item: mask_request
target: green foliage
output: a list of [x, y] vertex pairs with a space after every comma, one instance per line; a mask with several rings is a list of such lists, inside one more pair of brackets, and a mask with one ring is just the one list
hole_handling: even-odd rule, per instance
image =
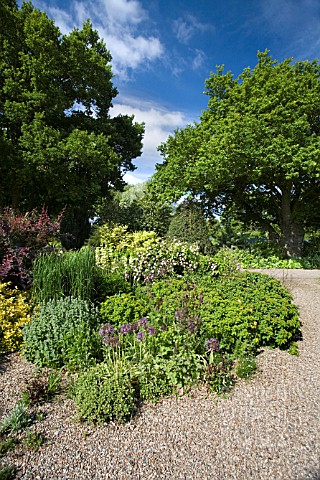
[[29, 379], [26, 383], [25, 389], [23, 393], [31, 404], [39, 403], [43, 401], [49, 401], [60, 390], [61, 374], [59, 371], [51, 370], [45, 370], [38, 373], [34, 376]]
[[215, 355], [211, 355], [206, 365], [204, 375], [204, 380], [208, 387], [209, 391], [217, 393], [219, 395], [224, 395], [228, 394], [231, 390], [235, 382], [235, 379], [232, 371], [233, 365], [233, 361], [225, 355], [218, 353], [213, 354]]
[[179, 205], [171, 220], [166, 236], [168, 239], [196, 245], [199, 247], [201, 252], [205, 254], [212, 253], [213, 249], [213, 246], [210, 239], [210, 233], [209, 224], [205, 217], [203, 212], [196, 203], [190, 202], [186, 202], [181, 205]]
[[14, 449], [17, 443], [16, 439], [12, 437], [9, 437], [5, 439], [0, 441], [0, 455], [3, 455], [8, 452]]
[[224, 73], [222, 66], [206, 80], [206, 93], [209, 97], [207, 110], [202, 113], [199, 122], [178, 131], [158, 148], [164, 158], [151, 182], [150, 189], [164, 201], [176, 200], [189, 193], [213, 213], [238, 219], [246, 225], [257, 225], [269, 234], [269, 238], [277, 241], [288, 257], [301, 257], [305, 228], [319, 228], [320, 197], [319, 192], [319, 164], [320, 126], [318, 116], [313, 114], [320, 109], [319, 61], [297, 61], [294, 65], [291, 58], [278, 63], [266, 52], [258, 52], [258, 63], [253, 69], [247, 68], [235, 79], [231, 72]]
[[23, 331], [24, 345], [24, 356], [30, 361], [41, 367], [46, 366], [56, 368], [66, 365], [71, 368], [83, 368], [95, 363], [95, 359], [99, 356], [101, 342], [96, 331], [99, 324], [101, 323], [99, 315], [98, 309], [88, 302], [77, 298], [67, 297], [57, 300], [51, 300], [36, 309], [30, 324], [25, 327]]
[[81, 250], [64, 252], [59, 251], [55, 251], [40, 256], [34, 264], [33, 273], [33, 287], [32, 291], [36, 302], [46, 302], [52, 299], [59, 299], [64, 296], [70, 296], [89, 301], [93, 301], [96, 295], [99, 276], [99, 273], [95, 263], [95, 251], [87, 247], [83, 247]]
[[255, 372], [257, 368], [256, 361], [254, 356], [241, 356], [238, 360], [236, 366], [236, 373], [237, 377], [242, 378], [246, 378], [250, 376]]
[[30, 424], [30, 417], [27, 411], [27, 406], [23, 400], [19, 400], [16, 404], [10, 415], [3, 418], [0, 423], [0, 434], [17, 432], [23, 429]]
[[241, 255], [238, 249], [230, 247], [223, 247], [217, 251], [213, 258], [214, 261], [217, 265], [217, 272], [220, 274], [225, 274], [227, 275], [232, 273], [239, 269], [241, 264]]
[[293, 304], [291, 295], [283, 288], [278, 280], [271, 278], [266, 275], [245, 273], [239, 273], [236, 275], [212, 282], [204, 282], [201, 286], [204, 292], [199, 314], [209, 335], [221, 340], [221, 348], [231, 352], [235, 347], [237, 342], [245, 342], [258, 346], [269, 345], [275, 347], [285, 347], [290, 341], [293, 335], [298, 332], [300, 325], [297, 307]]
[[131, 365], [126, 361], [120, 360], [113, 363], [102, 363], [93, 367], [79, 376], [72, 389], [72, 395], [76, 404], [79, 417], [88, 421], [101, 423], [106, 421], [115, 420], [119, 422], [123, 422], [131, 417], [137, 408], [137, 401], [135, 393], [135, 387], [130, 375]]
[[134, 286], [140, 283], [150, 283], [160, 278], [174, 276], [181, 276], [187, 274], [191, 274], [204, 267], [208, 270], [214, 270], [215, 264], [206, 257], [205, 262], [197, 245], [191, 245], [180, 242], [174, 242], [156, 237], [153, 232], [136, 232], [129, 237], [126, 234], [115, 248], [108, 246], [96, 248], [96, 259], [98, 265], [107, 272], [122, 272], [125, 277]]
[[153, 231], [160, 235], [166, 234], [172, 213], [172, 208], [165, 203], [159, 201], [159, 199], [151, 194], [148, 190], [148, 183], [141, 183], [136, 185], [127, 185], [122, 192], [118, 191], [113, 193], [111, 198], [104, 199], [101, 203], [96, 206], [96, 212], [99, 218], [99, 224], [109, 223], [114, 223], [127, 226], [129, 232], [133, 232], [141, 230]]
[[15, 477], [16, 479], [16, 470], [17, 470], [15, 466], [11, 466], [5, 465], [4, 467], [0, 469], [0, 480], [13, 480]]
[[1, 17], [6, 8], [6, 21], [11, 28], [0, 28], [0, 75], [2, 80], [0, 90], [0, 141], [3, 158], [0, 175], [0, 207], [20, 205], [24, 211], [42, 204], [48, 206], [51, 212], [57, 213], [66, 205], [71, 208], [81, 205], [82, 210], [88, 213], [99, 199], [108, 195], [109, 191], [123, 186], [122, 175], [126, 171], [135, 169], [131, 160], [140, 155], [144, 126], [134, 122], [133, 116], [122, 115], [112, 118], [109, 113], [114, 98], [118, 92], [112, 83], [111, 56], [105, 45], [87, 19], [80, 29], [76, 28], [66, 35], [62, 35], [59, 29], [47, 15], [34, 7], [30, 2], [23, 2], [19, 9], [14, 1], [9, 7], [4, 7], [1, 2]]
[[224, 274], [232, 272], [240, 268], [261, 268], [266, 269], [270, 268], [293, 269], [316, 269], [320, 267], [320, 256], [315, 255], [311, 257], [295, 258], [291, 258], [287, 259], [282, 256], [278, 249], [268, 242], [264, 242], [259, 245], [249, 249], [248, 247], [242, 248], [234, 247], [230, 248], [226, 247], [220, 248], [213, 258], [217, 265], [217, 272]]
[[296, 342], [291, 342], [289, 347], [287, 351], [288, 351], [288, 353], [295, 356], [299, 356], [299, 352], [298, 345]]
[[97, 288], [97, 297], [100, 299], [104, 299], [107, 297], [123, 293], [130, 293], [131, 289], [131, 284], [127, 281], [125, 279], [122, 274], [114, 272], [115, 273], [107, 273], [100, 271], [99, 274], [99, 278]]
[[32, 448], [37, 448], [44, 444], [45, 438], [40, 433], [31, 431], [32, 430], [28, 430], [27, 429], [25, 439], [24, 437], [23, 442], [27, 447]]
[[130, 323], [136, 321], [147, 314], [149, 309], [148, 302], [142, 298], [138, 298], [132, 293], [122, 293], [122, 294], [109, 297], [101, 304], [100, 312], [102, 321], [109, 323], [117, 327], [126, 323]]
[[28, 292], [20, 292], [16, 289], [18, 288], [12, 289], [8, 283], [0, 283], [0, 351], [11, 352], [21, 349], [22, 343], [22, 327], [31, 321], [31, 308], [29, 304], [29, 298], [30, 296]]

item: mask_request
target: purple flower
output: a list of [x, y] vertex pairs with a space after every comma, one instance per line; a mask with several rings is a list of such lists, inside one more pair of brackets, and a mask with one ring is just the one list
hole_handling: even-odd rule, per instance
[[148, 320], [146, 317], [142, 317], [144, 318], [140, 318], [137, 322], [137, 325], [146, 328]]
[[218, 340], [214, 338], [209, 338], [211, 339], [207, 340], [205, 345], [207, 350], [208, 351], [215, 352], [219, 352], [220, 350], [220, 344]]
[[102, 337], [113, 335], [114, 331], [114, 327], [109, 323], [105, 323], [99, 330], [99, 335]]
[[123, 325], [118, 329], [119, 333], [125, 335], [132, 332], [132, 325], [130, 324], [125, 324]]
[[195, 328], [196, 330], [195, 326], [196, 328], [194, 321], [190, 320], [189, 319], [188, 324], [189, 332], [193, 334], [195, 333]]
[[160, 327], [161, 331], [166, 331], [167, 329], [168, 328], [164, 325], [163, 325]]
[[148, 330], [148, 334], [151, 335], [156, 335], [157, 333], [157, 331], [154, 327], [150, 326]]
[[120, 346], [119, 337], [117, 336], [113, 337], [112, 336], [109, 340], [109, 343], [110, 347], [114, 348], [118, 346], [119, 344]]
[[140, 341], [138, 342], [142, 341], [145, 336], [145, 333], [140, 331], [138, 333], [137, 331], [136, 337], [137, 341]]

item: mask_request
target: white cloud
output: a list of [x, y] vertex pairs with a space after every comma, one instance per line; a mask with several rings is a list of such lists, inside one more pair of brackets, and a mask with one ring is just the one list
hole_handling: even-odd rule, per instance
[[[104, 0], [86, 1], [88, 2], [74, 0], [70, 5], [70, 12], [54, 7], [48, 7], [47, 10], [50, 16], [54, 18], [56, 24], [60, 29], [63, 34], [67, 34], [75, 27], [81, 28], [84, 21], [90, 18], [93, 28], [97, 30], [100, 36], [105, 42], [107, 48], [110, 52], [112, 56], [112, 68], [114, 73], [121, 74], [123, 78], [127, 75], [128, 69], [135, 69], [145, 67], [150, 63], [162, 57], [164, 53], [164, 47], [160, 40], [156, 35], [152, 35], [145, 33], [144, 27], [148, 27], [149, 21], [147, 13], [138, 0]], [[38, 3], [42, 3], [38, 0], [34, 0]], [[140, 27], [143, 21], [143, 28]]]
[[112, 66], [115, 73], [125, 75], [125, 70], [129, 68], [136, 69], [142, 64], [155, 60], [163, 55], [164, 49], [159, 39], [154, 37], [145, 37], [141, 36], [135, 37], [131, 32], [124, 32], [122, 36], [112, 34], [108, 34], [106, 29], [99, 27], [97, 29], [100, 35], [104, 40], [108, 49], [111, 53], [112, 57]]
[[168, 110], [157, 104], [132, 97], [120, 97], [121, 103], [116, 103], [110, 112], [111, 116], [116, 116], [120, 114], [134, 115], [134, 121], [140, 123], [145, 122], [145, 134], [143, 142], [143, 155], [134, 161], [135, 165], [146, 173], [142, 175], [133, 173], [134, 176], [141, 179], [140, 181], [144, 181], [154, 173], [155, 164], [161, 162], [162, 158], [156, 148], [162, 143], [166, 141], [169, 135], [174, 133], [176, 129], [182, 127], [191, 122], [182, 112]]
[[196, 52], [196, 54], [193, 60], [192, 64], [192, 68], [193, 70], [197, 70], [202, 67], [206, 58], [206, 57], [205, 53], [201, 50], [197, 49]]
[[150, 177], [149, 175], [130, 173], [127, 172], [123, 177], [124, 181], [129, 184], [131, 185], [135, 185], [147, 181]]
[[49, 15], [54, 18], [55, 22], [55, 23], [59, 28], [62, 34], [66, 34], [70, 32], [74, 25], [73, 24], [72, 16], [68, 13], [65, 11], [58, 8], [53, 7], [49, 7], [48, 10]]
[[107, 15], [109, 22], [119, 24], [125, 25], [130, 24], [138, 24], [147, 17], [147, 13], [145, 11], [142, 7], [139, 1], [135, 0], [100, 0], [100, 2], [97, 2], [99, 6], [103, 7], [106, 15]]
[[181, 17], [173, 21], [173, 30], [179, 42], [187, 44], [193, 36], [197, 33], [202, 33], [208, 31], [214, 31], [214, 26], [210, 24], [200, 22], [195, 16], [191, 15], [186, 15], [183, 17]]

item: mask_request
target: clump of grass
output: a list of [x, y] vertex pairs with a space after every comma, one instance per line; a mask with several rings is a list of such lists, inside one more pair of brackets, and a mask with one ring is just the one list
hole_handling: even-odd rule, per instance
[[27, 381], [25, 390], [22, 394], [23, 398], [24, 398], [32, 404], [38, 403], [42, 401], [49, 401], [60, 389], [60, 384], [62, 376], [61, 371], [51, 370], [45, 370], [42, 372], [40, 372]]
[[4, 417], [0, 424], [0, 434], [16, 432], [21, 430], [27, 426], [30, 422], [30, 416], [27, 411], [27, 406], [24, 400], [19, 400], [12, 411], [10, 415]]
[[70, 296], [89, 301], [95, 300], [98, 272], [95, 261], [95, 253], [90, 247], [84, 247], [78, 251], [56, 252], [47, 253], [38, 257], [33, 266], [33, 294], [36, 302], [43, 303], [53, 299], [57, 299]]
[[23, 442], [27, 447], [32, 448], [37, 448], [44, 444], [45, 439], [43, 435], [39, 433], [29, 430], [26, 432], [26, 436]]
[[16, 478], [16, 468], [15, 466], [11, 466], [5, 465], [0, 471], [0, 480], [11, 480], [15, 478]]
[[3, 455], [8, 452], [14, 449], [14, 448], [17, 443], [16, 439], [13, 438], [13, 437], [9, 437], [5, 439], [0, 441], [0, 455]]

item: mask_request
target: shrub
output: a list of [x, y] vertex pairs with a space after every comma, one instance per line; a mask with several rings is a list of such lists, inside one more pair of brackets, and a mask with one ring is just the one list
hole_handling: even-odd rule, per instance
[[226, 351], [233, 351], [237, 343], [246, 342], [257, 346], [287, 347], [294, 334], [298, 332], [300, 325], [297, 308], [292, 302], [292, 298], [288, 291], [284, 289], [279, 281], [266, 275], [250, 273], [239, 273], [236, 275], [214, 282], [210, 279], [201, 286], [203, 293], [203, 302], [200, 307], [199, 315], [202, 319], [203, 325], [208, 335], [217, 338], [221, 341], [221, 347]]
[[149, 309], [147, 301], [137, 297], [132, 293], [122, 293], [122, 294], [109, 297], [101, 305], [100, 311], [103, 323], [110, 323], [117, 327], [121, 325], [136, 321], [147, 314]]
[[33, 269], [33, 294], [37, 302], [46, 302], [52, 299], [58, 299], [64, 296], [70, 296], [89, 301], [93, 301], [95, 297], [98, 279], [98, 271], [95, 262], [95, 254], [93, 250], [88, 247], [84, 247], [78, 251], [59, 252], [55, 251], [42, 255], [35, 261]]
[[44, 304], [41, 304], [39, 309], [33, 315], [31, 323], [25, 326], [23, 330], [23, 336], [25, 344], [24, 349], [24, 356], [29, 360], [41, 367], [45, 366], [54, 368], [66, 365], [72, 368], [78, 368], [87, 367], [95, 362], [95, 359], [99, 357], [100, 351], [101, 341], [97, 332], [97, 327], [101, 324], [98, 309], [88, 302], [80, 299], [70, 297], [66, 297], [58, 300], [51, 300]]
[[15, 289], [10, 288], [10, 283], [0, 283], [0, 351], [9, 352], [18, 351], [21, 347], [23, 338], [22, 335], [22, 327], [31, 321], [31, 308], [28, 302], [29, 298], [28, 292], [19, 292], [16, 287]]
[[137, 408], [137, 402], [134, 384], [130, 375], [131, 367], [129, 363], [124, 361], [115, 361], [117, 362], [102, 363], [91, 368], [86, 372], [79, 376], [72, 389], [72, 395], [76, 404], [78, 413], [80, 419], [84, 419], [90, 422], [96, 422], [100, 423], [111, 420], [115, 420], [122, 422], [131, 417]]
[[55, 222], [51, 220], [45, 208], [38, 214], [36, 210], [22, 214], [7, 208], [0, 217], [0, 281], [6, 282], [10, 281], [14, 285], [22, 289], [26, 289], [30, 286], [32, 279], [31, 271], [33, 262], [43, 247], [58, 234], [62, 213]]
[[16, 478], [16, 473], [17, 469], [15, 466], [11, 466], [5, 465], [4, 467], [0, 469], [0, 480], [12, 480]]
[[97, 298], [103, 300], [107, 297], [123, 293], [128, 293], [131, 291], [131, 287], [130, 283], [126, 281], [122, 275], [118, 273], [103, 273], [101, 270], [99, 277], [97, 288]]
[[[174, 276], [181, 276], [186, 273], [190, 274], [198, 270], [200, 266], [204, 270], [214, 269], [214, 263], [207, 257], [204, 261], [198, 246], [180, 242], [173, 242], [163, 239], [157, 237], [154, 232], [143, 232], [125, 233], [116, 245], [110, 233], [111, 238], [108, 243], [96, 248], [96, 254], [97, 264], [105, 271], [109, 273], [119, 272], [123, 274], [126, 279], [133, 285], [141, 283], [147, 284], [160, 278]], [[108, 227], [104, 226], [100, 229]]]

